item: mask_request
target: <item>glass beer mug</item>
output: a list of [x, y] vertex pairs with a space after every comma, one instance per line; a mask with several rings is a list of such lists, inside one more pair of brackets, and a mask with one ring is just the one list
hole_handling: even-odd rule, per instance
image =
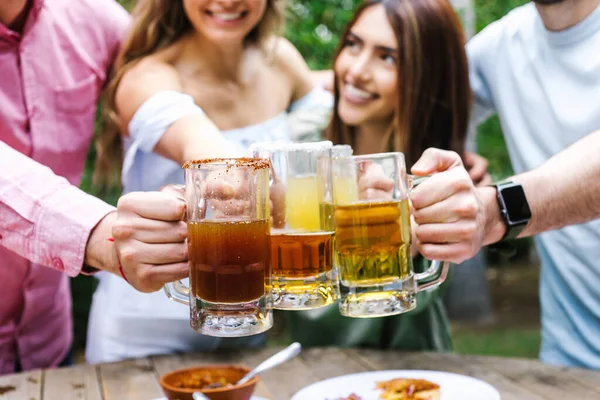
[[428, 269], [422, 273], [415, 273], [411, 255], [411, 231], [409, 193], [417, 178], [407, 175], [403, 153], [383, 153], [378, 154], [333, 158], [333, 191], [335, 235], [336, 241], [334, 253], [340, 281], [341, 300], [339, 306], [341, 315], [362, 318], [393, 315], [406, 312], [416, 307], [416, 293], [425, 289], [437, 286], [446, 279], [449, 263], [433, 261]]
[[254, 157], [260, 157], [268, 160], [271, 165], [271, 199], [273, 203], [271, 237], [271, 251], [273, 276], [272, 283], [273, 307], [277, 309], [296, 310], [319, 308], [333, 303], [339, 296], [338, 282], [333, 267], [332, 253], [333, 249], [333, 228], [331, 217], [331, 195], [331, 141], [303, 143], [274, 142], [253, 144], [250, 148]]
[[252, 335], [268, 330], [273, 324], [270, 290], [271, 282], [269, 227], [269, 164], [264, 160], [248, 158], [235, 159], [216, 159], [193, 161], [184, 164], [187, 213], [189, 268], [189, 288], [181, 282], [168, 283], [165, 287], [167, 297], [190, 306], [190, 324], [193, 329], [205, 335], [225, 337], [234, 337]]

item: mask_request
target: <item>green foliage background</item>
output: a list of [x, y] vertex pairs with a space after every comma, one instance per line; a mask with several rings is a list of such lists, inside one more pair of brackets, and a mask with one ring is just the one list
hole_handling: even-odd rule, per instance
[[[312, 69], [327, 69], [331, 67], [331, 61], [344, 26], [351, 17], [355, 8], [360, 4], [362, 0], [288, 0], [288, 6], [286, 10], [286, 24], [284, 34], [298, 49]], [[490, 172], [495, 179], [501, 179], [513, 173], [498, 119], [493, 117], [478, 127], [478, 138], [477, 143], [479, 152], [490, 160]], [[475, 0], [475, 24], [477, 32], [495, 20], [499, 19], [513, 8], [528, 2], [524, 0]], [[116, 193], [98, 193], [113, 203], [116, 199]], [[128, 9], [133, 8], [134, 0], [117, 0]], [[94, 192], [86, 179], [83, 185], [84, 189]]]
[[[284, 34], [298, 49], [305, 58], [312, 69], [328, 69], [331, 65], [331, 59], [338, 44], [341, 33], [346, 23], [361, 0], [288, 0], [288, 6], [286, 11], [287, 21]], [[490, 160], [490, 172], [496, 180], [510, 175], [512, 170], [498, 119], [493, 117], [479, 127], [477, 144], [480, 153]], [[84, 347], [87, 324], [87, 318], [92, 293], [95, 286], [95, 279], [88, 277], [78, 277], [73, 280], [72, 289], [74, 302], [73, 307], [75, 322], [75, 347]], [[475, 0], [476, 31], [480, 30], [493, 21], [500, 18], [513, 8], [526, 2], [525, 0]], [[118, 190], [106, 191], [98, 191], [92, 187], [90, 178], [93, 170], [94, 151], [91, 149], [81, 188], [115, 205], [119, 194]], [[131, 11], [134, 0], [117, 0]]]
[[[354, 10], [362, 0], [288, 0], [288, 6], [286, 10], [286, 24], [284, 34], [298, 49], [305, 58], [312, 69], [327, 69], [331, 67], [331, 61], [339, 40], [343, 28], [352, 15]], [[490, 171], [494, 179], [501, 179], [513, 173], [498, 119], [493, 117], [478, 127], [478, 135], [477, 144], [479, 152], [490, 160]], [[475, 0], [475, 24], [477, 32], [495, 20], [499, 19], [514, 7], [524, 4], [527, 0]], [[85, 179], [82, 187], [86, 190], [97, 194], [111, 202], [115, 203], [118, 193], [114, 192], [96, 193], [89, 183], [89, 179]], [[136, 0], [117, 0], [128, 9], [132, 8]], [[86, 176], [89, 178], [90, 167]]]

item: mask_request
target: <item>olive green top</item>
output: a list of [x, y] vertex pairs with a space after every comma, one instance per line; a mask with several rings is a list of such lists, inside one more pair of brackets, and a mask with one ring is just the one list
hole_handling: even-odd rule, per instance
[[[418, 293], [416, 297], [417, 307], [413, 310], [403, 314], [386, 317], [360, 319], [341, 316], [337, 304], [323, 308], [307, 311], [292, 311], [286, 312], [286, 329], [291, 335], [292, 340], [300, 342], [304, 346], [328, 346], [386, 348], [410, 351], [452, 351], [452, 345], [450, 328], [446, 313], [440, 294], [443, 289], [443, 285], [435, 289]], [[420, 271], [424, 270], [428, 261], [417, 257], [414, 261], [415, 270]]]

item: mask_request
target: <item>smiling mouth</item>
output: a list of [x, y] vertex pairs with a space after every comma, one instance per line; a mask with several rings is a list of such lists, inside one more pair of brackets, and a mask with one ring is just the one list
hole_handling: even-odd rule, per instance
[[245, 11], [233, 13], [227, 13], [217, 12], [207, 11], [206, 13], [213, 18], [218, 21], [225, 22], [230, 22], [239, 20], [243, 18], [248, 13]]
[[356, 103], [363, 103], [377, 98], [378, 96], [357, 87], [347, 82], [344, 86], [344, 97], [351, 102]]

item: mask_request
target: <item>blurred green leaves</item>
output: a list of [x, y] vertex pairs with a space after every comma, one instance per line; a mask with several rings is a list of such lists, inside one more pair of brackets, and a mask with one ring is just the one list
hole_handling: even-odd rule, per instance
[[329, 0], [325, 1], [313, 0], [289, 0], [288, 5], [285, 35], [298, 49], [305, 58], [311, 69], [326, 69], [331, 68], [331, 61], [340, 39], [343, 29], [352, 16], [355, 9], [362, 0]]

